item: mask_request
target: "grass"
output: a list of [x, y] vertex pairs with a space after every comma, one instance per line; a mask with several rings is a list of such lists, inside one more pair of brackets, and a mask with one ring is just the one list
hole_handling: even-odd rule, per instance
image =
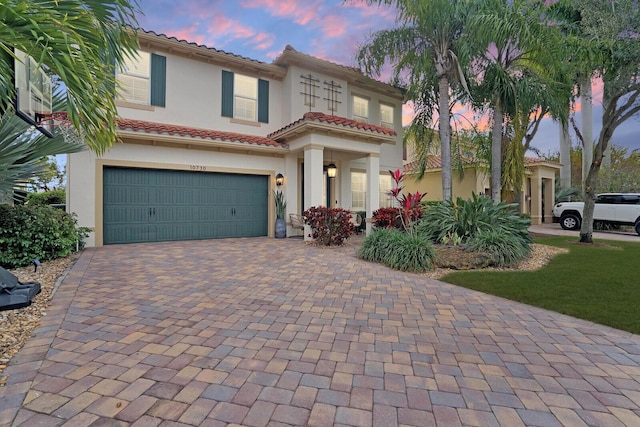
[[542, 237], [534, 239], [536, 243], [567, 248], [570, 253], [557, 255], [545, 268], [531, 272], [495, 272], [483, 271], [451, 273], [440, 280], [460, 286], [551, 310], [634, 333], [640, 335], [640, 281], [639, 277], [640, 243], [629, 242], [599, 241], [593, 246], [576, 243], [577, 239], [564, 237]]

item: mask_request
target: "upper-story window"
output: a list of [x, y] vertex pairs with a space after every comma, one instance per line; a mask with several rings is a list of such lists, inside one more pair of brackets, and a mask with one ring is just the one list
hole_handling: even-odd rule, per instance
[[368, 107], [369, 101], [365, 98], [357, 96], [353, 96], [353, 119], [357, 121], [365, 122], [369, 122], [369, 114]]
[[248, 121], [268, 123], [269, 93], [269, 82], [265, 80], [222, 70], [222, 116]]
[[380, 125], [385, 128], [394, 129], [394, 107], [386, 104], [380, 104]]
[[117, 78], [119, 85], [119, 98], [125, 101], [132, 103], [146, 105], [165, 106], [166, 88], [166, 57], [141, 51], [135, 57], [129, 58], [125, 58], [118, 71]]
[[146, 52], [139, 52], [137, 57], [125, 59], [118, 77], [120, 84], [120, 95], [123, 100], [134, 103], [145, 104], [150, 104], [150, 77], [151, 73], [150, 54]]
[[238, 74], [234, 74], [234, 118], [255, 121], [257, 120], [257, 109], [258, 87], [258, 79]]

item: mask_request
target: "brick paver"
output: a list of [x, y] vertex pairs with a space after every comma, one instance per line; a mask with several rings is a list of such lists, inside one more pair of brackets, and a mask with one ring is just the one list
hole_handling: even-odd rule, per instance
[[0, 426], [180, 425], [207, 426], [241, 425], [378, 426], [485, 426], [640, 425], [640, 337], [584, 321], [357, 260], [355, 243], [335, 249], [316, 248], [296, 239], [255, 238], [113, 246], [86, 250], [65, 277], [38, 329], [5, 370], [7, 385], [0, 388]]

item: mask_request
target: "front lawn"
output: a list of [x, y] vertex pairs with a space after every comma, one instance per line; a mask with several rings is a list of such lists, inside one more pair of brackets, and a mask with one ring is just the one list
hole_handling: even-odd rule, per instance
[[638, 334], [640, 334], [640, 243], [627, 242], [597, 241], [595, 245], [577, 244], [577, 238], [562, 237], [540, 237], [535, 239], [536, 243], [568, 248], [570, 253], [557, 255], [544, 269], [531, 272], [501, 272], [475, 271], [451, 273], [439, 280], [573, 316]]

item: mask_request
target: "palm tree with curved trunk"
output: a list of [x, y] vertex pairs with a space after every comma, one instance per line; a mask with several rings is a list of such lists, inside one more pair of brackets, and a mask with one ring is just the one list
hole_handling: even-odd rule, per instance
[[[480, 46], [474, 50], [481, 52], [474, 60], [474, 67], [476, 74], [476, 106], [479, 102], [492, 113], [491, 181], [491, 196], [496, 203], [502, 200], [502, 162], [506, 146], [504, 137], [506, 125], [517, 116], [522, 117], [529, 113], [529, 106], [534, 105], [546, 106], [545, 96], [550, 89], [554, 92], [560, 93], [557, 69], [559, 46], [556, 29], [545, 24], [543, 18], [546, 8], [543, 3], [524, 0], [515, 0], [508, 2], [501, 0], [487, 0], [482, 2], [479, 11], [471, 18], [470, 25], [472, 36]], [[534, 85], [530, 84], [531, 80], [539, 83]], [[517, 155], [523, 154], [518, 150]]]
[[463, 70], [466, 66], [466, 49], [465, 26], [470, 12], [471, 2], [463, 0], [367, 0], [368, 4], [388, 5], [395, 6], [398, 11], [399, 28], [375, 32], [368, 42], [360, 48], [357, 57], [360, 64], [368, 74], [379, 75], [385, 64], [392, 62], [394, 81], [406, 87], [405, 99], [413, 102], [416, 115], [405, 136], [405, 142], [414, 141], [421, 177], [426, 167], [426, 157], [430, 150], [430, 130], [435, 118], [434, 109], [438, 113], [440, 149], [442, 165], [442, 187], [443, 201], [452, 199], [451, 121], [452, 93], [466, 89], [466, 81]]
[[122, 63], [124, 58], [135, 54], [137, 39], [131, 28], [137, 26], [135, 15], [137, 8], [135, 0], [73, 0], [57, 1], [11, 0], [0, 3], [0, 104], [5, 109], [11, 109], [15, 93], [12, 83], [13, 63], [16, 57], [12, 50], [17, 49], [30, 55], [48, 74], [57, 76], [66, 88], [68, 117], [76, 129], [85, 135], [88, 146], [100, 155], [117, 140], [115, 94], [116, 85], [114, 64]]

